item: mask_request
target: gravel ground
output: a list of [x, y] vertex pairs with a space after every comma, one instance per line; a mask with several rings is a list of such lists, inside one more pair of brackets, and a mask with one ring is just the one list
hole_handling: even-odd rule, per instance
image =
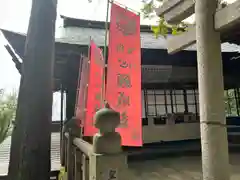
[[[184, 157], [170, 157], [153, 160], [150, 161], [132, 163], [129, 166], [133, 174], [133, 179], [136, 180], [202, 180], [201, 163], [201, 157], [197, 156], [186, 156]], [[231, 180], [239, 180], [240, 178], [240, 154], [231, 154], [230, 156], [231, 172]]]
[[[129, 165], [129, 169], [132, 176], [131, 180], [202, 180], [201, 165], [201, 158], [198, 156], [184, 156], [182, 157], [171, 157], [159, 158], [155, 160], [151, 160], [138, 162], [131, 162]], [[0, 147], [0, 176], [6, 175], [7, 173], [9, 158], [9, 154], [11, 138], [9, 137]], [[52, 133], [52, 145], [51, 149], [52, 159], [52, 170], [58, 170], [60, 167], [60, 153], [59, 151], [60, 147], [59, 143], [60, 139], [59, 133]], [[240, 154], [230, 154], [231, 172], [231, 180], [240, 180]]]

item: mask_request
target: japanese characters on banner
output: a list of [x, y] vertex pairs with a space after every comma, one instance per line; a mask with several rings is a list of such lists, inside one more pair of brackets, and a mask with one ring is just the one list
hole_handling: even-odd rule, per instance
[[112, 108], [117, 111], [121, 113], [121, 123], [117, 131], [121, 134], [122, 140], [122, 144], [126, 146], [142, 146], [142, 138], [141, 101], [141, 55], [140, 32], [140, 17], [134, 13], [113, 3], [112, 2], [111, 12], [111, 16], [109, 38], [108, 70], [107, 71], [107, 80], [106, 99]]
[[105, 69], [104, 62], [104, 58], [103, 58], [101, 49], [97, 47], [95, 43], [91, 40], [90, 47], [90, 54], [89, 75], [88, 90], [87, 95], [88, 93], [87, 100], [87, 108], [85, 121], [84, 126], [84, 136], [93, 136], [97, 131], [97, 130], [94, 126], [94, 119], [93, 119], [95, 112], [99, 110], [101, 108], [102, 102], [101, 103], [102, 97], [102, 88], [104, 88], [103, 81], [104, 67]]
[[88, 62], [88, 58], [83, 56], [84, 57], [81, 57], [79, 72], [78, 83], [77, 96], [76, 101], [75, 112], [75, 116], [78, 122], [78, 126], [81, 127], [83, 126], [84, 121], [85, 117], [85, 113], [87, 97], [87, 89], [89, 69], [88, 67], [89, 63]]

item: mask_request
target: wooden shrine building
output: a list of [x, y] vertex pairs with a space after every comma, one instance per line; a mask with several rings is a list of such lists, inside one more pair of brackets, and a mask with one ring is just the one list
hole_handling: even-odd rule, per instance
[[[195, 45], [187, 49], [172, 55], [167, 54], [166, 41], [163, 37], [155, 38], [149, 26], [141, 26], [142, 83], [142, 94], [143, 106], [142, 111], [143, 137], [145, 144], [163, 141], [170, 141], [196, 139], [200, 139], [199, 124], [199, 111], [196, 50]], [[61, 91], [66, 93], [66, 118], [69, 119], [74, 116], [74, 112], [78, 79], [78, 73], [80, 62], [80, 56], [88, 54], [89, 37], [91, 36], [99, 47], [104, 47], [104, 22], [100, 22], [76, 19], [63, 16], [63, 27], [57, 29], [56, 38], [54, 76], [54, 91]], [[224, 83], [225, 90], [231, 89], [234, 94], [236, 112], [228, 114], [231, 116], [238, 116], [240, 109], [240, 94], [239, 89], [240, 85], [239, 81], [240, 73], [237, 68], [240, 67], [239, 54], [239, 46], [234, 45], [240, 42], [233, 36], [234, 32], [222, 36], [222, 48]], [[12, 56], [13, 60], [21, 73], [21, 63], [12, 50], [24, 61], [24, 46], [26, 35], [20, 33], [2, 29], [3, 34], [8, 41], [10, 46], [5, 46]], [[151, 169], [146, 168], [152, 166], [152, 161], [143, 167], [142, 171], [146, 170], [148, 174], [147, 178], [144, 178], [139, 165], [135, 165], [137, 168], [136, 174], [142, 174], [141, 178], [146, 179], [154, 174]], [[174, 114], [174, 127], [178, 127], [178, 129], [167, 129], [161, 128], [169, 123], [168, 114]], [[228, 119], [229, 124], [240, 125], [238, 117]], [[235, 132], [239, 132], [239, 125]], [[183, 173], [182, 177], [189, 176]], [[185, 119], [186, 113], [189, 118]], [[173, 164], [180, 162], [176, 161]]]
[[[161, 141], [181, 140], [200, 138], [199, 131], [199, 123], [189, 125], [193, 132], [193, 135], [186, 133], [176, 134], [175, 137], [168, 137], [169, 128], [164, 131], [166, 135], [158, 133], [164, 130], [147, 128], [150, 124], [158, 125], [162, 125], [166, 124], [166, 114], [179, 113], [189, 113], [193, 115], [193, 121], [197, 121], [199, 112], [198, 101], [197, 78], [196, 46], [192, 46], [188, 49], [169, 56], [166, 47], [166, 40], [162, 37], [156, 39], [149, 26], [141, 25], [141, 48], [142, 64], [142, 93], [143, 105], [142, 120], [145, 143], [151, 143]], [[100, 48], [104, 46], [105, 29], [104, 22], [90, 21], [62, 16], [63, 22], [63, 27], [58, 28], [56, 32], [56, 45], [55, 58], [54, 81], [54, 91], [62, 90], [66, 92], [66, 118], [69, 119], [74, 115], [74, 111], [78, 78], [78, 73], [80, 62], [80, 54], [88, 55], [89, 40], [90, 36]], [[225, 34], [222, 48], [224, 79], [224, 84], [226, 89], [236, 89], [235, 94], [235, 98], [239, 99], [240, 93], [238, 89], [240, 82], [239, 83], [240, 73], [236, 67], [240, 67], [239, 55], [237, 51], [240, 50], [238, 46], [233, 44], [229, 44]], [[2, 29], [3, 34], [18, 56], [24, 61], [24, 46], [26, 35], [4, 29]], [[238, 100], [236, 104], [237, 112], [228, 115], [235, 116], [239, 115], [240, 107], [240, 101]], [[177, 117], [175, 121], [178, 124], [184, 123], [183, 117]], [[159, 140], [159, 136], [165, 136], [167, 137]], [[18, 69], [21, 66], [17, 65]], [[235, 38], [231, 37], [231, 40]], [[180, 132], [181, 130], [175, 130]]]

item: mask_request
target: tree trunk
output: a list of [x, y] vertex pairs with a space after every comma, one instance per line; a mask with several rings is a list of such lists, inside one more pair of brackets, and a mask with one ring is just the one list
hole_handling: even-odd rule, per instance
[[[50, 180], [50, 154], [51, 132], [52, 104], [53, 77], [54, 55], [55, 33], [56, 7], [56, 2], [53, 0], [32, 0], [32, 8], [26, 41], [25, 52], [22, 69], [22, 74], [19, 97], [17, 114], [16, 115], [17, 126], [12, 138], [12, 150], [18, 148], [14, 157], [13, 150], [11, 154], [9, 172], [9, 177], [13, 180]], [[16, 166], [10, 166], [17, 161]]]
[[224, 91], [222, 65], [220, 33], [214, 30], [214, 15], [217, 5], [217, 0], [197, 0], [195, 12], [196, 14], [196, 27], [197, 49], [198, 71], [200, 109], [202, 154], [202, 158], [203, 180], [229, 180], [229, 161], [228, 148], [225, 113], [224, 102]]

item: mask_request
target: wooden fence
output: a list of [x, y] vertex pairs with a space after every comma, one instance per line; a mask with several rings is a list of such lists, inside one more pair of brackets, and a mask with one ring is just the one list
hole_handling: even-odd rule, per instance
[[63, 139], [61, 147], [61, 163], [65, 170], [65, 177], [62, 179], [73, 180], [113, 180], [117, 179], [120, 180], [124, 180], [128, 179], [128, 172], [127, 159], [126, 155], [122, 152], [121, 141], [121, 137], [119, 133], [115, 131], [120, 122], [120, 114], [114, 111], [108, 107], [105, 107], [97, 112], [95, 116], [95, 126], [99, 131], [93, 138], [91, 143], [88, 141], [82, 139], [78, 127], [78, 131], [76, 131], [76, 127], [73, 119], [73, 123], [69, 122], [65, 124], [63, 135]]

